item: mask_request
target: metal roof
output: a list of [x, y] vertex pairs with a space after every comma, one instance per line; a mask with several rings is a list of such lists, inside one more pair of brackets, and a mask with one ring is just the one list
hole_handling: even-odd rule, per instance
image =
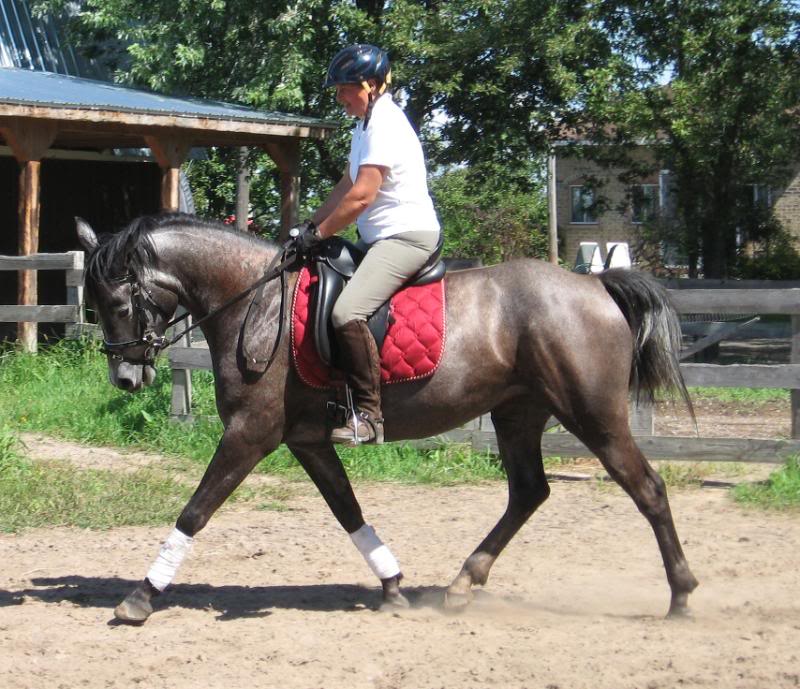
[[147, 91], [129, 88], [105, 82], [52, 73], [13, 68], [2, 68], [0, 72], [0, 104], [40, 106], [129, 113], [164, 115], [178, 117], [205, 118], [246, 122], [309, 126], [330, 128], [338, 125], [315, 118], [268, 111], [258, 111], [240, 105], [207, 100], [171, 97]]
[[14, 67], [96, 78], [104, 78], [103, 70], [94, 62], [83, 57], [70, 47], [60, 42], [58, 28], [62, 22], [62, 17], [50, 14], [39, 16], [32, 15], [27, 0], [0, 0], [0, 67]]

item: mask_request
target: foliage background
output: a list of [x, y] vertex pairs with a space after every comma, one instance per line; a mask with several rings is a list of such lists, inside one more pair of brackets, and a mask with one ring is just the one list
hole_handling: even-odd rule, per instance
[[[313, 210], [344, 169], [349, 126], [321, 81], [332, 55], [347, 43], [370, 42], [387, 48], [393, 60], [396, 95], [423, 141], [450, 251], [492, 261], [517, 254], [541, 255], [546, 216], [541, 170], [551, 143], [566, 137], [592, 146], [574, 146], [574, 153], [619, 166], [628, 180], [644, 171], [625, 154], [641, 142], [652, 146], [655, 168], [671, 170], [670, 217], [651, 230], [658, 246], [660, 226], [687, 258], [690, 273], [721, 277], [753, 268], [740, 266], [741, 247], [766, 246], [777, 234], [775, 219], [748, 214], [744, 184], [784, 185], [800, 156], [798, 28], [798, 0], [527, 0], [148, 0], [36, 0], [38, 11], [70, 12], [70, 40], [106, 66], [118, 81], [163, 91], [239, 102], [255, 107], [341, 120], [343, 126], [331, 141], [309, 143], [303, 152], [304, 212]], [[214, 151], [207, 161], [195, 161], [189, 166], [200, 212], [223, 217], [232, 211], [236, 160], [229, 152]], [[254, 216], [267, 232], [274, 231], [277, 216], [276, 170], [268, 156], [252, 154]]]

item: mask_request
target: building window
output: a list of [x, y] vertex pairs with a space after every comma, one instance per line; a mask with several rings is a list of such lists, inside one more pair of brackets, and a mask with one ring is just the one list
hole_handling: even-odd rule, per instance
[[570, 186], [571, 194], [571, 223], [597, 223], [594, 206], [594, 194], [592, 189], [582, 186]]
[[660, 206], [659, 184], [638, 184], [631, 187], [632, 215], [632, 221], [638, 224], [645, 223], [653, 220], [657, 217]]
[[760, 184], [751, 184], [745, 186], [752, 198], [752, 208], [758, 208], [765, 209], [771, 207], [772, 203], [772, 190], [768, 185]]

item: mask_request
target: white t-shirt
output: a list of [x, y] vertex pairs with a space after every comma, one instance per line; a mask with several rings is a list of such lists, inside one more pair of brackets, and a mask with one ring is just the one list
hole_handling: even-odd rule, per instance
[[389, 170], [372, 204], [358, 217], [356, 222], [362, 239], [369, 244], [392, 235], [412, 231], [439, 231], [440, 227], [428, 191], [424, 159], [421, 145], [411, 125], [402, 110], [394, 103], [389, 94], [385, 94], [375, 101], [366, 131], [361, 120], [354, 128], [349, 159], [349, 172], [351, 180], [355, 182], [360, 166], [366, 164], [379, 165]]

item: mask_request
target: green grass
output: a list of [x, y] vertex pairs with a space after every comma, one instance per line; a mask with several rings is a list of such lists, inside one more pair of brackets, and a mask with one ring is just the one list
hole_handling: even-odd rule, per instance
[[[467, 444], [443, 443], [431, 449], [420, 449], [404, 443], [388, 443], [380, 446], [365, 446], [358, 448], [338, 447], [337, 452], [351, 480], [362, 480], [437, 485], [442, 486], [504, 479], [505, 475], [498, 458], [493, 454], [476, 452]], [[256, 473], [264, 473], [281, 476], [291, 480], [307, 480], [307, 475], [286, 447], [282, 446], [256, 466]]]
[[[125, 526], [160, 525], [174, 522], [193, 491], [197, 481], [196, 467], [174, 462], [130, 471], [81, 469], [64, 462], [33, 462], [24, 456], [22, 447], [14, 434], [7, 429], [0, 427], [0, 532], [16, 532], [26, 528], [65, 526], [100, 529]], [[244, 502], [257, 509], [283, 510], [290, 493], [286, 488], [248, 485], [240, 487], [230, 499], [234, 502]]]
[[790, 390], [781, 388], [741, 388], [735, 387], [731, 388], [709, 387], [690, 387], [689, 391], [693, 400], [709, 400], [751, 406], [758, 406], [771, 403], [788, 403], [790, 399]]
[[[193, 412], [198, 420], [192, 425], [170, 422], [171, 375], [165, 357], [160, 358], [156, 383], [132, 396], [108, 384], [106, 363], [95, 341], [63, 341], [42, 347], [37, 355], [25, 354], [8, 347], [0, 352], [0, 416], [6, 426], [0, 434], [0, 454], [3, 458], [0, 529], [16, 528], [14, 524], [68, 524], [102, 527], [136, 523], [166, 523], [174, 518], [203, 466], [210, 460], [223, 430], [216, 417], [213, 382], [210, 372], [193, 372]], [[504, 474], [497, 456], [476, 452], [469, 445], [443, 444], [424, 451], [401, 443], [338, 451], [352, 479], [442, 485], [503, 479]], [[38, 465], [23, 458], [15, 444], [14, 433], [34, 431], [87, 444], [134, 448], [193, 460], [194, 471], [180, 471], [177, 479], [157, 470], [146, 469], [131, 473], [84, 471], [62, 464]], [[749, 406], [788, 401], [788, 390], [723, 388], [692, 388], [695, 399], [713, 399]], [[284, 446], [260, 463], [257, 471], [305, 481], [305, 474]], [[659, 468], [669, 485], [688, 485], [700, 483], [708, 468], [680, 463]], [[269, 509], [280, 508], [286, 496], [244, 486], [235, 498]], [[796, 468], [783, 470], [790, 478], [776, 475], [775, 482], [791, 482]], [[555, 458], [546, 460], [546, 467], [565, 466], [571, 462]], [[786, 498], [774, 497], [775, 504], [783, 504]]]
[[50, 526], [74, 526], [86, 528], [108, 528], [117, 526], [161, 524], [174, 520], [191, 493], [189, 486], [178, 482], [154, 469], [142, 469], [131, 472], [119, 472], [103, 470], [81, 470], [62, 463], [34, 463], [25, 458], [14, 435], [6, 429], [0, 429], [0, 531], [13, 532], [24, 528]]
[[[105, 358], [100, 354], [97, 344], [90, 341], [64, 341], [42, 348], [39, 354], [33, 355], [7, 349], [0, 354], [0, 416], [11, 429], [18, 431], [37, 431], [84, 443], [137, 448], [206, 461], [212, 456], [222, 431], [221, 422], [201, 420], [187, 433], [186, 426], [169, 422], [171, 379], [168, 363], [160, 359], [156, 384], [133, 395], [113, 388], [108, 382]], [[196, 387], [200, 415], [214, 415], [212, 386], [201, 381]]]
[[[209, 462], [222, 433], [222, 425], [216, 418], [213, 381], [210, 371], [193, 372], [193, 412], [197, 420], [190, 426], [169, 421], [171, 378], [168, 363], [161, 357], [155, 384], [132, 395], [116, 389], [108, 383], [106, 363], [95, 342], [63, 340], [32, 355], [9, 349], [0, 354], [0, 418], [6, 419], [9, 427], [17, 431], [37, 431], [88, 444], [129, 447]], [[403, 444], [388, 444], [384, 446], [339, 450], [350, 478], [421, 483], [449, 484], [501, 478], [503, 474], [497, 459], [491, 455], [473, 452], [467, 445], [443, 445], [430, 450], [419, 450]], [[259, 465], [258, 471], [277, 474], [292, 478], [304, 478], [305, 474], [285, 447], [281, 447]]]
[[780, 470], [773, 472], [766, 481], [756, 484], [745, 484], [737, 486], [733, 492], [736, 501], [743, 504], [769, 509], [788, 510], [800, 510], [800, 456], [796, 455], [788, 459], [786, 463]]

